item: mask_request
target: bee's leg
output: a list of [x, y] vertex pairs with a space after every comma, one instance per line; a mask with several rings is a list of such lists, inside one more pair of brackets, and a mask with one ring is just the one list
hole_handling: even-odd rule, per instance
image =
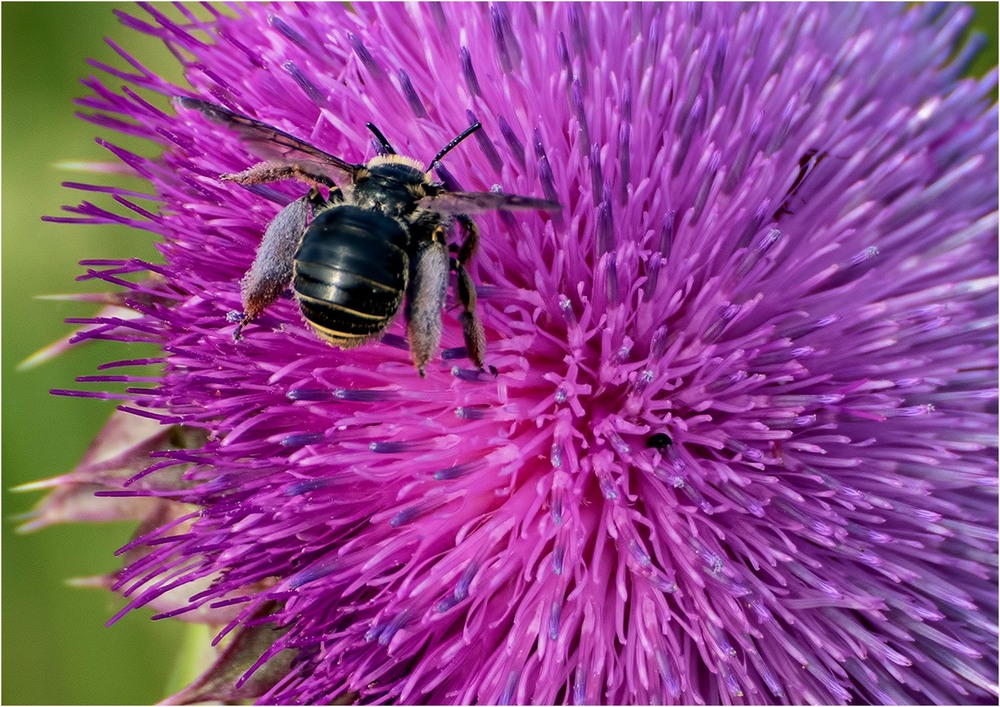
[[271, 162], [261, 162], [241, 172], [220, 175], [220, 179], [227, 181], [233, 181], [246, 186], [274, 182], [289, 179], [295, 179], [314, 186], [324, 186], [331, 189], [335, 189], [337, 184], [327, 176], [319, 172], [300, 165], [294, 165]]
[[316, 210], [327, 204], [314, 187], [309, 194], [292, 202], [282, 209], [268, 225], [251, 267], [241, 280], [243, 311], [233, 335], [235, 339], [239, 339], [243, 328], [277, 298], [292, 279], [294, 257], [304, 233]]
[[477, 368], [485, 370], [485, 335], [483, 327], [476, 310], [476, 294], [475, 285], [465, 266], [477, 251], [479, 242], [479, 231], [474, 221], [468, 215], [460, 214], [455, 216], [465, 235], [457, 253], [457, 262], [458, 292], [463, 308], [460, 318], [468, 357]]
[[442, 316], [447, 295], [449, 272], [449, 256], [445, 243], [445, 229], [438, 225], [431, 240], [421, 247], [416, 256], [415, 262], [411, 264], [405, 309], [410, 349], [413, 362], [422, 378], [427, 362], [436, 355], [439, 348], [443, 325]]

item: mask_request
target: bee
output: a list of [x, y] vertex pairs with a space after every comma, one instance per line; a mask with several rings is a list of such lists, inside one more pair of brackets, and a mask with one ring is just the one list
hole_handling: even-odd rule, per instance
[[[309, 193], [285, 206], [267, 226], [253, 263], [241, 281], [242, 312], [234, 332], [234, 339], [290, 285], [305, 320], [320, 338], [342, 349], [351, 349], [379, 338], [404, 308], [412, 362], [422, 378], [428, 362], [438, 353], [443, 326], [442, 319], [452, 268], [456, 273], [460, 315], [467, 357], [480, 370], [485, 370], [485, 334], [476, 309], [476, 290], [467, 268], [479, 245], [479, 231], [470, 214], [499, 210], [561, 210], [558, 202], [503, 193], [450, 191], [431, 176], [444, 156], [482, 126], [475, 122], [442, 148], [424, 169], [416, 159], [397, 154], [383, 134], [371, 122], [366, 124], [381, 146], [383, 152], [362, 165], [336, 157], [281, 130], [215, 104], [188, 97], [176, 97], [175, 106], [198, 111], [212, 121], [237, 131], [250, 151], [265, 160], [239, 173], [221, 175], [221, 179], [247, 186], [294, 178], [311, 186]], [[463, 236], [452, 259], [446, 237], [457, 222]], [[340, 187], [332, 175], [340, 173], [350, 180]]]

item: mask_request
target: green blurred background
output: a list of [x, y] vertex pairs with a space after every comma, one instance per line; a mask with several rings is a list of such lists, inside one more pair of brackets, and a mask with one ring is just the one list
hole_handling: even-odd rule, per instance
[[30, 509], [41, 494], [9, 494], [10, 487], [71, 470], [114, 407], [110, 402], [47, 395], [50, 388], [75, 388], [74, 376], [92, 374], [101, 362], [129, 357], [127, 348], [106, 343], [83, 346], [33, 370], [17, 371], [17, 364], [39, 348], [71, 331], [63, 318], [94, 314], [94, 305], [36, 300], [36, 295], [102, 289], [98, 284], [73, 282], [81, 270], [76, 262], [86, 258], [155, 257], [150, 235], [122, 228], [43, 223], [40, 216], [59, 214], [61, 206], [85, 198], [107, 204], [100, 196], [62, 189], [60, 181], [97, 182], [88, 174], [55, 166], [64, 161], [109, 161], [110, 153], [94, 143], [94, 136], [110, 134], [74, 117], [73, 98], [87, 94], [79, 79], [98, 73], [84, 62], [91, 57], [119, 67], [125, 64], [102, 40], [106, 35], [154, 69], [179, 80], [178, 64], [162, 45], [120, 25], [112, 10], [119, 8], [140, 15], [132, 5], [101, 3], [2, 3], [2, 16], [2, 406], [3, 534], [2, 557], [2, 703], [8, 704], [149, 704], [164, 698], [186, 628], [178, 622], [151, 622], [149, 611], [139, 611], [107, 629], [103, 624], [123, 605], [121, 599], [101, 590], [68, 588], [65, 579], [107, 573], [117, 566], [112, 552], [128, 540], [134, 528], [122, 523], [49, 528], [29, 535], [15, 535], [16, 516]]
[[[114, 406], [100, 401], [49, 396], [48, 389], [73, 387], [74, 376], [94, 373], [98, 364], [128, 356], [121, 346], [94, 344], [74, 350], [34, 370], [18, 371], [15, 366], [36, 350], [70, 331], [62, 318], [92, 314], [95, 308], [84, 304], [36, 300], [37, 295], [101, 288], [72, 281], [81, 272], [77, 262], [85, 258], [155, 257], [149, 235], [121, 228], [48, 224], [38, 219], [81, 197], [59, 186], [62, 181], [89, 181], [88, 175], [56, 167], [62, 161], [107, 160], [107, 153], [92, 141], [97, 134], [110, 135], [74, 117], [73, 98], [86, 94], [78, 79], [97, 73], [84, 63], [90, 57], [120, 66], [121, 62], [101, 38], [110, 37], [149, 67], [174, 80], [181, 80], [175, 60], [160, 44], [121, 26], [112, 12], [116, 7], [142, 14], [127, 4], [53, 3], [2, 3], [2, 342], [3, 581], [2, 588], [2, 703], [7, 704], [139, 704], [157, 702], [168, 692], [186, 630], [178, 622], [151, 622], [148, 612], [135, 612], [109, 629], [103, 624], [122, 605], [119, 599], [100, 591], [69, 588], [63, 580], [109, 572], [117, 566], [112, 552], [129, 539], [132, 527], [122, 524], [58, 527], [23, 536], [14, 534], [15, 516], [32, 508], [39, 494], [9, 494], [10, 487], [71, 470]], [[996, 64], [997, 4], [977, 4], [977, 29], [991, 35], [991, 45], [971, 70], [977, 76]]]

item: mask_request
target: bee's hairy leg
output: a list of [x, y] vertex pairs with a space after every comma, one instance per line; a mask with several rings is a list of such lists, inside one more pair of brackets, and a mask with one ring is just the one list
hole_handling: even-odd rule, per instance
[[407, 290], [406, 309], [407, 330], [412, 359], [421, 377], [425, 376], [425, 366], [436, 354], [439, 348], [443, 326], [442, 315], [447, 296], [449, 269], [449, 257], [444, 241], [444, 229], [440, 227], [434, 232], [434, 239], [419, 249], [415, 263], [411, 265], [410, 279]]
[[241, 295], [243, 306], [243, 313], [233, 334], [235, 339], [239, 339], [243, 328], [270, 305], [290, 283], [293, 275], [293, 261], [304, 233], [316, 209], [326, 204], [314, 187], [309, 194], [290, 203], [279, 212], [267, 227], [253, 263], [241, 281]]
[[246, 186], [268, 183], [289, 179], [293, 179], [304, 182], [313, 186], [323, 186], [334, 190], [337, 185], [332, 179], [316, 170], [312, 170], [302, 165], [264, 161], [256, 164], [241, 172], [220, 175], [220, 179], [227, 181], [233, 181]]
[[459, 298], [463, 309], [460, 317], [468, 358], [479, 370], [485, 370], [485, 334], [483, 326], [476, 309], [476, 295], [475, 284], [465, 267], [478, 249], [479, 239], [479, 231], [474, 221], [467, 215], [460, 214], [455, 217], [465, 235], [458, 250], [456, 265]]

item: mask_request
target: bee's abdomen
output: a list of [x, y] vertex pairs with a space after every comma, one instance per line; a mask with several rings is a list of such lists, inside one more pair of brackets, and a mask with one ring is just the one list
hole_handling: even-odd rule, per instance
[[295, 258], [294, 290], [303, 314], [319, 335], [340, 346], [351, 347], [379, 334], [388, 326], [399, 309], [406, 286], [409, 261], [407, 254], [408, 236], [399, 223], [379, 213], [346, 205], [335, 207], [320, 214], [307, 229]]

